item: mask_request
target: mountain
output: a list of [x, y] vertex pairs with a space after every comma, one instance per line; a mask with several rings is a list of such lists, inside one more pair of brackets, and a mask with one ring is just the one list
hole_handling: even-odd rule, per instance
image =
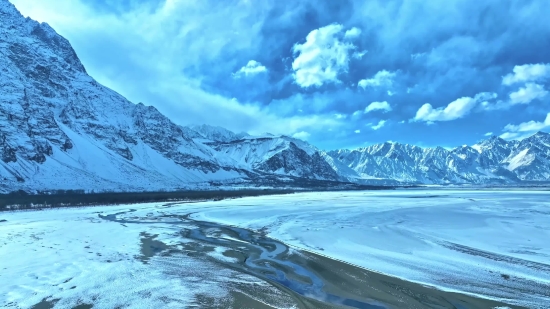
[[[245, 133], [237, 134], [223, 128], [204, 125], [185, 127], [177, 125], [152, 106], [131, 103], [122, 96], [98, 83], [88, 74], [68, 41], [59, 35], [48, 25], [23, 17], [8, 0], [0, 0], [0, 134], [0, 192], [23, 190], [85, 189], [90, 190], [168, 190], [207, 186], [211, 183], [261, 185], [266, 181], [306, 178], [324, 180], [336, 180], [341, 179], [316, 150], [312, 150], [302, 141], [266, 134], [266, 138], [251, 138]], [[246, 156], [233, 148], [238, 144], [252, 151]], [[234, 156], [226, 156], [229, 151]]]
[[154, 107], [131, 103], [117, 93], [101, 85], [89, 76], [69, 43], [45, 23], [39, 23], [23, 17], [8, 0], [0, 0], [0, 82], [0, 190], [27, 189], [68, 189], [79, 188], [114, 190], [137, 190], [187, 187], [191, 184], [214, 180], [240, 179], [248, 176], [248, 172], [224, 164], [216, 160], [211, 148], [196, 142], [180, 127], [161, 114]]
[[224, 128], [217, 126], [212, 126], [204, 124], [202, 125], [198, 125], [185, 127], [197, 133], [199, 138], [201, 137], [208, 140], [216, 142], [229, 142], [241, 139], [250, 135], [244, 132], [237, 134]]
[[328, 180], [344, 180], [331, 166], [324, 158], [321, 151], [306, 142], [286, 136], [263, 136], [259, 137], [247, 136], [243, 138], [227, 142], [214, 142], [206, 144], [211, 147], [221, 156], [232, 159], [235, 165], [241, 168], [254, 170], [281, 175], [288, 175], [305, 178]]
[[522, 141], [507, 141], [494, 136], [473, 146], [462, 146], [449, 151], [440, 147], [426, 148], [390, 142], [353, 150], [345, 149], [325, 152], [302, 140], [268, 133], [258, 136], [232, 132], [224, 128], [206, 125], [180, 126], [151, 106], [141, 103], [135, 104], [90, 77], [68, 41], [59, 35], [48, 25], [23, 17], [8, 0], [0, 0], [0, 192], [75, 189], [114, 191], [170, 190], [208, 187], [212, 185], [241, 186], [288, 186], [323, 183], [330, 186], [345, 182], [364, 184], [396, 184], [515, 183], [523, 181], [548, 181], [550, 177], [550, 139], [548, 134], [540, 132]]
[[352, 150], [343, 149], [327, 152], [331, 157], [339, 161], [356, 172], [364, 179], [372, 177], [393, 179], [405, 183], [432, 184], [460, 184], [515, 183], [523, 181], [550, 181], [550, 133], [539, 132], [534, 135], [521, 141], [507, 141], [501, 138], [494, 136], [470, 147], [466, 145], [449, 150], [440, 147], [432, 148], [423, 148], [411, 145], [389, 142]]
[[548, 181], [550, 178], [550, 134], [539, 132], [519, 142], [515, 142], [510, 154], [502, 161], [506, 169], [507, 169], [515, 173], [521, 180], [540, 181]]

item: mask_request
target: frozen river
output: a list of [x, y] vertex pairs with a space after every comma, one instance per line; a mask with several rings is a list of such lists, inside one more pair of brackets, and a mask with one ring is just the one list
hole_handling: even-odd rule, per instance
[[[235, 298], [249, 304], [251, 299], [259, 299], [281, 308], [296, 308], [290, 295], [317, 286], [316, 292], [363, 306], [386, 307], [383, 301], [376, 301], [376, 295], [345, 295], [336, 289], [328, 293], [323, 285], [339, 279], [314, 271], [317, 266], [303, 261], [321, 260], [306, 257], [298, 252], [308, 252], [379, 273], [434, 287], [441, 290], [532, 308], [549, 308], [550, 301], [550, 193], [542, 191], [495, 191], [399, 190], [381, 191], [305, 193], [185, 204], [163, 203], [0, 213], [0, 249], [0, 306], [24, 308], [40, 303], [61, 308], [78, 304], [89, 304], [99, 308], [122, 306], [143, 308], [164, 303], [165, 307], [200, 306], [208, 302], [210, 307], [235, 306]], [[247, 300], [235, 294], [236, 289], [246, 294]], [[353, 271], [342, 280], [353, 281]], [[291, 288], [290, 294], [285, 292], [285, 286]], [[445, 295], [441, 299], [456, 299]]]

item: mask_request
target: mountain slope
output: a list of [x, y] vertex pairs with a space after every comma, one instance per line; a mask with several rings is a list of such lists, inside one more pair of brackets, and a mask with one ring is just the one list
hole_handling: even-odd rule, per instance
[[244, 177], [242, 171], [216, 161], [211, 149], [185, 135], [184, 131], [152, 107], [133, 104], [117, 93], [99, 84], [88, 75], [69, 43], [46, 24], [23, 18], [13, 5], [6, 0], [0, 0], [0, 65], [2, 72], [0, 79], [0, 172], [4, 189], [31, 188], [49, 189], [64, 188], [114, 189], [171, 188], [184, 187], [191, 183]]
[[[250, 185], [262, 185], [262, 180], [271, 183], [278, 177], [283, 181], [299, 178], [326, 180], [340, 180], [339, 176], [325, 161], [318, 150], [304, 142], [285, 137], [265, 136], [275, 142], [250, 137], [245, 133], [237, 134], [223, 128], [205, 125], [186, 127], [178, 126], [151, 106], [133, 104], [117, 93], [101, 85], [88, 75], [69, 42], [59, 35], [50, 26], [23, 17], [8, 0], [0, 0], [0, 66], [2, 71], [0, 85], [0, 191], [74, 189], [101, 190], [151, 190], [205, 187], [212, 181], [219, 183], [246, 183]], [[227, 156], [224, 151], [238, 140], [243, 145], [256, 143], [258, 150], [245, 155], [233, 150], [234, 156]], [[240, 156], [257, 157], [254, 162], [243, 164]]]
[[307, 143], [300, 140], [285, 136], [268, 136], [256, 137], [248, 136], [244, 138], [228, 142], [212, 142], [207, 144], [218, 152], [219, 156], [232, 159], [235, 165], [244, 169], [249, 169], [281, 175], [288, 175], [305, 178], [329, 180], [342, 180], [339, 175], [327, 162], [320, 151], [316, 148]]

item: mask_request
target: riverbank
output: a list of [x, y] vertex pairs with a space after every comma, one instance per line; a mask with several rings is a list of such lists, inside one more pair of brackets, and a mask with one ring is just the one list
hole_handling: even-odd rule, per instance
[[233, 188], [206, 190], [161, 191], [151, 192], [85, 192], [81, 190], [60, 190], [52, 192], [29, 193], [22, 191], [18, 191], [7, 194], [0, 194], [0, 211], [41, 209], [50, 208], [94, 206], [116, 205], [127, 204], [161, 202], [192, 202], [208, 200], [215, 201], [226, 199], [257, 196], [290, 194], [300, 192], [358, 191], [363, 190], [394, 190], [395, 186], [378, 186], [331, 182], [323, 182], [326, 186], [319, 186], [288, 188], [245, 188], [239, 187]]

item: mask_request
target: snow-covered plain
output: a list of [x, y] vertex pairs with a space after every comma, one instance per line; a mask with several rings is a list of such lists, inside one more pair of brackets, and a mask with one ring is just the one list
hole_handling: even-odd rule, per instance
[[[267, 284], [251, 276], [227, 269], [208, 261], [179, 255], [148, 258], [145, 264], [140, 251], [143, 234], [158, 235], [155, 239], [169, 245], [186, 241], [177, 236], [179, 228], [161, 223], [141, 224], [122, 224], [100, 219], [98, 213], [114, 213], [136, 209], [138, 213], [146, 214], [156, 210], [161, 204], [149, 204], [12, 212], [0, 213], [0, 226], [0, 308], [30, 308], [44, 300], [58, 308], [72, 308], [80, 304], [93, 304], [93, 308], [175, 308], [202, 307], [198, 296], [206, 296], [225, 301], [230, 297], [227, 286], [228, 280], [245, 282], [261, 289], [271, 289], [274, 294], [278, 292]], [[213, 255], [221, 256], [222, 249], [216, 249]]]
[[[227, 286], [232, 281], [247, 282], [270, 289], [262, 280], [230, 270], [210, 261], [184, 256], [152, 256], [144, 263], [140, 251], [143, 235], [158, 235], [155, 239], [176, 247], [184, 243], [178, 225], [162, 223], [164, 216], [191, 214], [194, 219], [260, 230], [270, 236], [294, 247], [314, 252], [379, 272], [447, 290], [473, 294], [531, 308], [550, 308], [550, 191], [486, 191], [398, 190], [381, 191], [305, 193], [247, 198], [187, 204], [161, 203], [0, 213], [0, 239], [0, 307], [28, 308], [42, 300], [60, 299], [55, 308], [71, 307], [79, 303], [94, 304], [94, 308], [114, 308], [118, 306], [137, 308], [201, 306], [195, 297], [200, 294], [223, 299], [229, 296]], [[121, 216], [130, 220], [145, 220], [146, 224], [123, 224], [99, 218], [97, 214], [113, 214], [130, 210], [136, 210]], [[217, 248], [208, 254], [212, 259], [227, 260], [223, 248]]]
[[215, 206], [201, 210], [192, 216], [197, 219], [257, 229], [267, 228], [268, 236], [299, 248], [311, 251], [390, 275], [448, 290], [474, 294], [532, 308], [550, 308], [550, 192], [538, 191], [484, 191], [405, 190], [397, 191], [337, 192], [300, 194], [231, 200], [216, 204], [206, 203], [194, 207]]

